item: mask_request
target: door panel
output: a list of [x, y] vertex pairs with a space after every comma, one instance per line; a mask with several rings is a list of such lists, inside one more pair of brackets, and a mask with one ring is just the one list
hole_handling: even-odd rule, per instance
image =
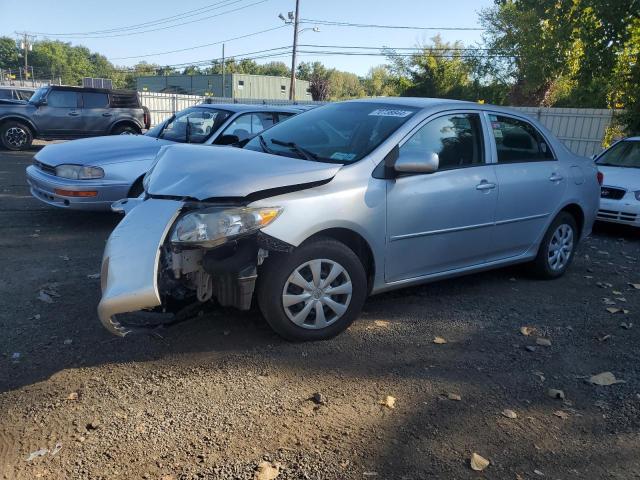
[[107, 93], [93, 92], [82, 92], [82, 109], [81, 113], [84, 125], [83, 124], [84, 134], [94, 135], [106, 134], [113, 119], [113, 111], [109, 107], [109, 97]]
[[[480, 166], [439, 172], [429, 175], [418, 175], [400, 178], [389, 182], [387, 192], [388, 211], [387, 215], [388, 243], [385, 281], [389, 282], [441, 272], [482, 263], [486, 260], [493, 224], [498, 190], [493, 165]], [[493, 188], [482, 189], [486, 185]]]
[[498, 189], [498, 184], [493, 166], [485, 163], [486, 154], [483, 130], [478, 113], [449, 114], [431, 119], [417, 130], [400, 148], [400, 156], [408, 155], [420, 162], [420, 156], [438, 155], [440, 167], [435, 173], [403, 176], [387, 182], [387, 250], [385, 266], [385, 278], [388, 283], [480, 264], [486, 261], [494, 220]]
[[527, 122], [506, 116], [489, 115], [489, 120], [492, 126], [496, 159], [495, 170], [497, 180], [500, 186], [496, 214], [496, 225], [491, 243], [493, 247], [492, 259], [503, 259], [523, 254], [535, 244], [542, 236], [551, 216], [557, 210], [565, 191], [567, 183], [567, 175], [562, 166], [555, 158], [545, 139], [535, 127]]
[[47, 104], [39, 107], [34, 115], [34, 120], [40, 131], [47, 136], [71, 136], [82, 130], [83, 123], [81, 115], [81, 110], [78, 106], [78, 96], [76, 92], [60, 90], [52, 90], [47, 96]]

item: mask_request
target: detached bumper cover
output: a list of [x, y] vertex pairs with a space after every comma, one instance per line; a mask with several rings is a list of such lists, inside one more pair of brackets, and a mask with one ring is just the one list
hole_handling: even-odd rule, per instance
[[101, 273], [102, 297], [98, 307], [98, 315], [103, 325], [112, 333], [119, 336], [124, 336], [131, 332], [131, 329], [119, 323], [114, 316], [119, 314], [157, 307], [161, 304], [157, 281], [160, 250], [170, 229], [183, 206], [183, 202], [167, 200], [155, 200], [151, 199], [141, 203], [134, 209], [129, 212], [113, 231], [107, 243], [103, 257]]

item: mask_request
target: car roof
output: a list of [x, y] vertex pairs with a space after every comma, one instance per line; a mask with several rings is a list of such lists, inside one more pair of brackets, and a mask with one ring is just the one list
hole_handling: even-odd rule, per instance
[[203, 103], [194, 106], [196, 107], [227, 110], [234, 113], [245, 112], [277, 112], [300, 113], [300, 109], [293, 106], [278, 106], [258, 104], [246, 104], [224, 103]]
[[402, 106], [427, 110], [462, 109], [479, 110], [495, 112], [518, 116], [532, 120], [523, 113], [523, 112], [506, 107], [496, 105], [466, 101], [441, 98], [403, 97], [381, 97], [377, 98], [355, 99], [347, 102], [362, 102], [393, 105], [394, 107]]

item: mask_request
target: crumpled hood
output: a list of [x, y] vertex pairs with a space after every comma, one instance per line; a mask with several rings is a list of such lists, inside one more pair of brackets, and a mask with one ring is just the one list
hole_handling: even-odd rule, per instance
[[222, 198], [245, 197], [255, 192], [331, 180], [342, 165], [309, 161], [230, 147], [221, 147], [205, 148], [188, 145], [173, 145], [162, 149], [149, 176], [147, 190], [148, 194], [176, 197], [190, 197], [199, 200], [214, 198]]
[[630, 191], [640, 191], [640, 168], [627, 168], [617, 167], [599, 166], [598, 164], [598, 169], [604, 176], [603, 186], [623, 188]]
[[143, 135], [113, 135], [75, 140], [47, 146], [35, 155], [35, 159], [48, 165], [55, 166], [62, 164], [72, 164], [97, 166], [115, 163], [153, 159], [162, 146], [173, 144], [174, 142]]

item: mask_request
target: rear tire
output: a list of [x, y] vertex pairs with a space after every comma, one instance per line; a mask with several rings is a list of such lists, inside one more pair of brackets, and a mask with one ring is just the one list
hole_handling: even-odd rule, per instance
[[26, 150], [32, 145], [33, 137], [33, 133], [30, 128], [30, 127], [19, 121], [10, 120], [3, 122], [0, 126], [0, 142], [4, 148], [14, 151]]
[[567, 212], [560, 212], [551, 224], [541, 242], [537, 256], [531, 265], [533, 273], [538, 277], [544, 279], [554, 279], [563, 275], [572, 263], [579, 238], [579, 234], [576, 222], [573, 216]]
[[272, 254], [260, 269], [257, 296], [258, 305], [265, 318], [274, 331], [284, 338], [291, 341], [309, 341], [330, 339], [347, 329], [360, 313], [368, 292], [366, 272], [358, 256], [344, 244], [329, 238], [321, 238], [296, 248], [291, 254]]
[[113, 128], [111, 132], [112, 135], [132, 135], [141, 134], [140, 130], [136, 127], [132, 125], [126, 124], [122, 125], [118, 125]]

